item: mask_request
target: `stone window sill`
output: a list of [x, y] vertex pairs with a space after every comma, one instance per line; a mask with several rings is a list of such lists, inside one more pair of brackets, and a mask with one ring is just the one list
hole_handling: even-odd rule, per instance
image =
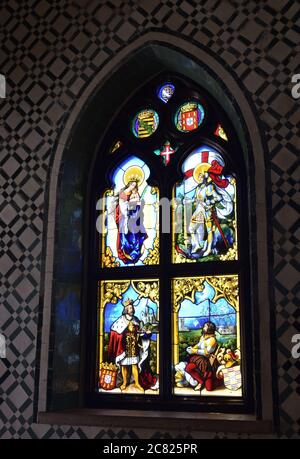
[[38, 423], [47, 424], [78, 426], [99, 426], [129, 428], [148, 428], [152, 425], [157, 429], [176, 429], [181, 428], [184, 424], [184, 430], [200, 431], [207, 432], [215, 431], [257, 434], [269, 434], [273, 432], [272, 422], [269, 420], [257, 420], [254, 415], [236, 414], [206, 413], [176, 412], [154, 411], [128, 410], [90, 409], [77, 409], [57, 412], [42, 412], [38, 413]]

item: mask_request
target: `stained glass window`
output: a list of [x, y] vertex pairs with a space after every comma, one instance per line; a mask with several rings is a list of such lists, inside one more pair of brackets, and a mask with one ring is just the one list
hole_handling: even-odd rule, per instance
[[93, 363], [92, 391], [97, 394], [102, 406], [131, 407], [133, 398], [135, 405], [157, 403], [163, 409], [180, 406], [188, 410], [191, 402], [194, 406], [216, 406], [219, 411], [226, 402], [246, 406], [249, 386], [244, 377], [247, 336], [241, 317], [247, 317], [247, 256], [240, 250], [245, 241], [242, 221], [246, 205], [240, 206], [240, 193], [244, 185], [240, 150], [235, 131], [216, 101], [212, 100], [203, 89], [174, 76], [167, 75], [145, 85], [129, 100], [129, 104], [117, 116], [103, 142], [103, 154], [99, 157], [95, 187], [102, 204], [97, 237], [95, 245], [98, 249], [92, 278], [96, 280], [91, 295], [96, 304], [93, 322], [97, 352], [92, 355]]
[[174, 221], [173, 248], [173, 259], [175, 263], [195, 262], [236, 259], [237, 255], [236, 214], [236, 180], [232, 175], [223, 173], [225, 163], [222, 155], [215, 150], [205, 145], [194, 150], [183, 163], [182, 170], [185, 179], [175, 187], [174, 211], [173, 216]]

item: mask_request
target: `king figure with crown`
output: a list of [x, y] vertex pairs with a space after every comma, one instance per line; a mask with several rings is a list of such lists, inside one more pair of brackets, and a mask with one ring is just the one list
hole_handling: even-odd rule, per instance
[[140, 391], [152, 388], [157, 388], [157, 379], [149, 370], [147, 363], [149, 359], [149, 346], [143, 348], [141, 344], [145, 340], [150, 341], [151, 333], [145, 332], [141, 327], [142, 323], [135, 315], [135, 310], [133, 300], [129, 298], [123, 302], [123, 311], [121, 316], [111, 325], [108, 350], [108, 360], [119, 367], [123, 383], [119, 386], [122, 392], [133, 382], [134, 387]]

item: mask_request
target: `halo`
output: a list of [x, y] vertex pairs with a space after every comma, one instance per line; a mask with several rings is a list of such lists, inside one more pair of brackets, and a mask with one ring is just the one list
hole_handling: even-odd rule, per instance
[[207, 170], [212, 166], [208, 163], [200, 163], [200, 164], [196, 166], [194, 170], [193, 175], [194, 180], [198, 183], [200, 183], [199, 176], [201, 174], [207, 172]]
[[141, 184], [144, 180], [144, 173], [143, 169], [139, 166], [130, 166], [125, 172], [123, 176], [123, 181], [125, 185], [129, 185], [127, 184], [132, 181], [136, 181], [138, 185], [142, 185]]

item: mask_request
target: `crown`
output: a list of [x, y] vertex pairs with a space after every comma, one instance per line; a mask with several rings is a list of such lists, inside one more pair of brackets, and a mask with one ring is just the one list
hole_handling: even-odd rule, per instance
[[115, 364], [106, 362], [102, 362], [101, 364], [100, 362], [100, 366], [99, 369], [102, 370], [102, 369], [112, 371], [117, 371], [118, 367]]
[[134, 302], [133, 299], [127, 298], [128, 299], [124, 300], [123, 305], [125, 307], [131, 305], [133, 305]]
[[128, 183], [133, 182], [139, 182], [141, 179], [140, 175], [136, 174], [132, 174], [127, 177]]
[[143, 169], [139, 166], [135, 165], [131, 166], [125, 171], [123, 178], [125, 185], [129, 185], [127, 184], [134, 181], [139, 185], [143, 182], [144, 178], [144, 173]]
[[183, 104], [185, 105], [181, 107], [181, 112], [183, 113], [188, 112], [197, 108], [197, 104], [193, 102], [188, 102], [190, 103]]

